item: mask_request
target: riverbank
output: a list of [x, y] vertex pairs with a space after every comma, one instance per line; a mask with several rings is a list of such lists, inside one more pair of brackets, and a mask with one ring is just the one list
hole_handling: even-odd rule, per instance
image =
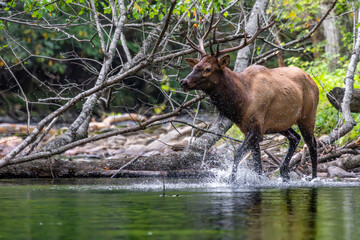
[[[207, 129], [212, 122], [202, 121], [196, 125], [196, 129], [183, 124], [174, 125], [170, 124], [159, 125], [143, 130], [115, 136], [73, 148], [60, 155], [54, 156], [48, 159], [38, 160], [17, 165], [9, 166], [0, 169], [0, 178], [96, 178], [101, 177], [105, 178], [112, 177], [213, 177], [216, 170], [227, 171], [232, 166], [233, 156], [240, 143], [229, 138], [224, 138], [202, 156], [192, 156], [189, 152], [188, 148], [196, 138], [202, 135], [201, 129]], [[320, 153], [318, 170], [320, 178], [351, 178], [355, 180], [359, 179], [360, 171], [360, 158], [357, 154], [358, 144], [353, 143], [350, 153], [336, 155], [339, 149], [335, 148]], [[286, 139], [279, 135], [268, 136], [261, 144], [264, 175], [275, 179], [279, 174], [279, 166], [286, 153]], [[4, 156], [21, 143], [26, 131], [26, 126], [14, 124], [0, 124], [0, 131], [2, 135], [0, 139], [0, 157]], [[118, 128], [122, 128], [136, 124], [132, 120], [143, 121], [142, 116], [127, 115], [123, 116], [105, 118], [102, 122], [91, 122], [89, 135], [94, 135]], [[291, 177], [296, 180], [311, 174], [311, 166], [306, 157], [306, 149], [299, 148], [296, 155], [291, 163]], [[37, 150], [67, 130], [62, 128], [57, 129], [53, 128], [38, 146]], [[251, 168], [251, 161], [245, 160], [241, 164]]]

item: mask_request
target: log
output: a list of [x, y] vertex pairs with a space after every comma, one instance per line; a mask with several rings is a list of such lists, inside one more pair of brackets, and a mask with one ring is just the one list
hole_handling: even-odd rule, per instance
[[343, 148], [341, 149], [335, 149], [335, 150], [328, 153], [324, 155], [318, 157], [318, 162], [321, 163], [328, 161], [332, 159], [335, 159], [340, 157], [345, 154], [351, 154], [356, 155], [360, 154], [360, 152], [357, 150], [350, 148]]
[[[336, 87], [327, 93], [327, 97], [330, 103], [339, 111], [341, 111], [341, 105], [344, 95], [345, 90], [344, 88]], [[360, 89], [354, 89], [352, 100], [350, 104], [350, 108], [351, 112], [356, 113], [360, 113]]]
[[319, 172], [327, 172], [328, 168], [332, 166], [340, 167], [341, 168], [347, 171], [352, 171], [352, 169], [359, 168], [360, 166], [360, 155], [345, 154], [345, 155], [333, 161], [319, 164], [318, 169]]
[[[0, 169], [0, 178], [17, 178], [21, 177], [26, 178], [66, 178], [75, 177], [80, 178], [87, 177], [91, 178], [100, 177], [110, 177], [115, 173], [123, 166], [131, 160], [131, 158], [94, 160], [78, 160], [74, 161], [63, 157], [64, 158], [38, 160], [17, 165], [11, 165]], [[140, 157], [135, 161], [119, 172], [116, 177], [156, 177], [160, 176], [173, 177], [202, 176], [200, 177], [209, 176], [209, 172], [200, 170], [201, 163], [193, 160], [192, 158], [182, 158], [181, 154], [171, 154], [167, 155], [156, 155], [148, 157]]]

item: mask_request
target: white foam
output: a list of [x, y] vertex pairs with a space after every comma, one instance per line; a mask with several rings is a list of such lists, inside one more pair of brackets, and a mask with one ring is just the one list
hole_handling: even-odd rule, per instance
[[[266, 177], [257, 175], [257, 174], [251, 171], [240, 170], [237, 175], [235, 182], [231, 183], [228, 181], [230, 173], [221, 171], [218, 174], [216, 178], [198, 179], [193, 178], [185, 179], [166, 178], [164, 181], [166, 191], [191, 191], [222, 192], [245, 191], [256, 191], [263, 188], [302, 188], [325, 187], [360, 187], [360, 182], [339, 181], [334, 179], [322, 179], [318, 178], [313, 180], [304, 179], [292, 180], [285, 182], [280, 178], [274, 179], [269, 179]], [[120, 191], [124, 190], [129, 191], [147, 191], [162, 192], [163, 186], [163, 179], [153, 178], [139, 178], [135, 179], [114, 179], [110, 181], [89, 183], [88, 184], [62, 185], [54, 186], [53, 189], [63, 189], [81, 191]]]

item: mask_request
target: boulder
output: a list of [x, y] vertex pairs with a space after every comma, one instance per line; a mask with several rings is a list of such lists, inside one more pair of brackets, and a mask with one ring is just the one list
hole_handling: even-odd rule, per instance
[[357, 175], [353, 173], [350, 173], [339, 167], [335, 166], [331, 166], [328, 168], [328, 172], [327, 176], [333, 178], [333, 177], [346, 178], [357, 178]]

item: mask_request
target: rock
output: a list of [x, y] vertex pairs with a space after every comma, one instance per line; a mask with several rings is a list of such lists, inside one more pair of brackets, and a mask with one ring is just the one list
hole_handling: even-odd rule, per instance
[[301, 179], [301, 175], [300, 177], [295, 171], [291, 171], [289, 174], [291, 180], [297, 180]]
[[23, 141], [22, 138], [15, 136], [10, 136], [12, 137], [8, 137], [0, 138], [0, 157], [4, 157], [7, 154], [14, 148], [18, 145]]
[[130, 136], [126, 138], [126, 144], [125, 142], [124, 147], [129, 147], [133, 145], [147, 145], [151, 143], [155, 140], [154, 137], [150, 136], [146, 137], [139, 135], [133, 135], [135, 136]]
[[131, 145], [125, 149], [125, 153], [129, 155], [136, 155], [136, 156], [140, 155], [144, 153], [146, 145], [145, 147], [145, 145], [137, 144], [133, 144], [135, 145]]
[[151, 156], [160, 155], [160, 152], [155, 150], [153, 151], [147, 152], [143, 154], [141, 155], [145, 157]]
[[[156, 150], [161, 151], [162, 148], [167, 146], [170, 145], [178, 145], [176, 146], [182, 145], [186, 148], [188, 141], [188, 139], [185, 140], [186, 137], [191, 134], [192, 128], [191, 126], [186, 126], [184, 127], [179, 127], [175, 130], [176, 129], [172, 130], [166, 134], [161, 134], [157, 141], [154, 141], [146, 146], [147, 151], [151, 151]], [[205, 128], [205, 123], [201, 123], [196, 126], [203, 128], [204, 126]]]
[[111, 138], [106, 139], [106, 141], [104, 141], [103, 146], [105, 146], [109, 148], [113, 148], [115, 149], [119, 148], [124, 145], [126, 141], [126, 137], [125, 137], [121, 135], [116, 135], [118, 136], [109, 137]]
[[333, 178], [333, 177], [346, 178], [357, 178], [356, 174], [352, 173], [350, 173], [341, 168], [335, 166], [331, 166], [328, 168], [328, 172], [327, 176]]

